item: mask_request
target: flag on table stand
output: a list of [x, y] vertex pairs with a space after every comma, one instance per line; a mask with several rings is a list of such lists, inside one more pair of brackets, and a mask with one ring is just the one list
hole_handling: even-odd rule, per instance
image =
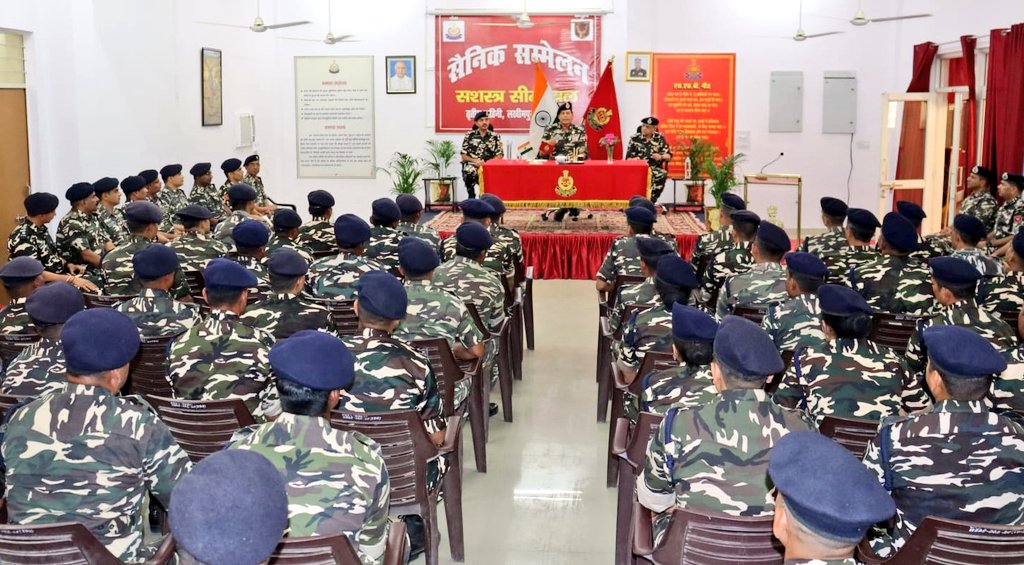
[[544, 129], [554, 121], [554, 113], [557, 107], [554, 90], [548, 87], [548, 83], [540, 64], [535, 61], [535, 82], [534, 86], [528, 140], [516, 148], [523, 158], [537, 158], [537, 153], [541, 146]]
[[608, 61], [583, 117], [582, 124], [587, 132], [589, 159], [603, 159], [606, 155], [606, 148], [600, 144], [600, 139], [609, 134], [614, 134], [619, 141], [613, 148], [613, 157], [620, 160], [623, 155], [623, 148], [626, 141], [623, 137], [619, 119], [617, 99], [612, 69], [612, 60]]

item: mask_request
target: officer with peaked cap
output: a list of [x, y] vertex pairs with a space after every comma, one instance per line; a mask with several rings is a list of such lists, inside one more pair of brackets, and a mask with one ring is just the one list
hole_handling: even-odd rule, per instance
[[644, 160], [648, 163], [651, 173], [651, 201], [656, 203], [664, 189], [667, 178], [667, 171], [668, 163], [672, 156], [672, 152], [669, 143], [657, 129], [659, 121], [656, 117], [650, 116], [641, 120], [641, 124], [638, 131], [630, 137], [627, 150], [625, 154], [625, 159], [639, 159]]
[[[566, 101], [558, 104], [555, 120], [543, 130], [541, 142], [536, 152], [536, 157], [540, 159], [554, 159], [558, 157], [563, 157], [569, 162], [580, 162], [589, 159], [586, 130], [580, 125], [573, 124], [573, 107], [572, 102]], [[580, 212], [578, 208], [559, 208], [555, 214], [554, 221], [561, 222], [567, 213], [576, 221]], [[544, 214], [542, 218], [546, 220], [548, 215]]]
[[397, 254], [399, 242], [402, 236], [397, 227], [402, 215], [401, 211], [395, 201], [387, 198], [380, 198], [372, 201], [370, 221], [371, 225], [371, 237], [366, 247], [366, 256], [387, 268], [390, 272], [397, 272], [398, 264]]
[[751, 248], [752, 265], [743, 272], [726, 278], [719, 295], [716, 307], [716, 314], [720, 318], [732, 313], [736, 306], [768, 306], [779, 303], [787, 299], [786, 274], [780, 263], [783, 257], [791, 249], [791, 241], [785, 230], [767, 221], [759, 223], [756, 237]]
[[444, 262], [435, 271], [433, 280], [435, 285], [452, 293], [462, 301], [474, 303], [481, 319], [488, 328], [497, 328], [505, 318], [504, 305], [504, 290], [498, 278], [494, 276], [494, 272], [483, 265], [489, 251], [495, 244], [493, 237], [482, 223], [465, 222], [456, 229], [455, 237], [455, 252], [453, 259]]
[[960, 205], [960, 213], [970, 215], [979, 219], [984, 225], [987, 233], [993, 230], [996, 215], [999, 205], [992, 193], [996, 185], [995, 176], [989, 168], [975, 165], [966, 179], [966, 189], [968, 193]]
[[742, 197], [734, 193], [727, 193], [722, 196], [721, 206], [718, 211], [719, 221], [719, 228], [702, 234], [698, 237], [691, 255], [691, 262], [699, 271], [703, 261], [712, 257], [720, 251], [722, 247], [731, 247], [734, 242], [732, 232], [732, 221], [731, 214], [735, 211], [746, 210], [746, 204]]
[[319, 253], [336, 252], [337, 246], [332, 223], [333, 209], [335, 202], [334, 196], [324, 190], [313, 190], [307, 194], [308, 210], [311, 219], [300, 227], [297, 244], [315, 254]]
[[54, 282], [40, 288], [25, 301], [25, 308], [41, 339], [37, 344], [25, 349], [5, 367], [4, 379], [0, 385], [0, 394], [23, 397], [36, 398], [62, 389], [66, 383], [64, 359], [60, 336], [64, 323], [74, 314], [84, 309], [84, 298], [80, 290], [65, 282]]
[[980, 305], [987, 310], [995, 312], [1021, 310], [1024, 306], [1024, 234], [1022, 229], [1011, 241], [1011, 247], [1004, 259], [1003, 265], [1006, 271], [1001, 275], [980, 281], [977, 294]]
[[[462, 169], [462, 175], [466, 188], [468, 198], [476, 198], [476, 188], [479, 182], [479, 175], [480, 167], [487, 161], [493, 159], [500, 159], [504, 157], [504, 150], [500, 136], [494, 132], [486, 111], [479, 111], [474, 116], [474, 124], [471, 130], [466, 133], [462, 142], [460, 158]], [[445, 198], [435, 198], [434, 201], [443, 201]], [[453, 199], [454, 195], [448, 195], [448, 200]]]
[[207, 162], [201, 162], [193, 165], [189, 171], [194, 180], [192, 189], [189, 196], [189, 203], [206, 207], [212, 213], [212, 224], [221, 220], [227, 215], [223, 192], [213, 181], [212, 164]]
[[800, 347], [820, 344], [824, 342], [826, 336], [822, 333], [817, 294], [818, 288], [824, 283], [829, 272], [824, 262], [815, 255], [804, 252], [794, 252], [784, 255], [786, 272], [785, 285], [787, 300], [769, 307], [762, 321], [762, 327], [769, 335], [780, 351], [792, 351]]
[[178, 254], [170, 246], [154, 243], [135, 251], [131, 260], [141, 289], [137, 295], [117, 305], [115, 309], [129, 317], [139, 329], [141, 335], [145, 337], [172, 336], [178, 335], [190, 329], [200, 322], [201, 318], [198, 306], [194, 304], [181, 302], [172, 298], [170, 292], [174, 284], [174, 278], [181, 266]]
[[[305, 257], [293, 249], [283, 247], [270, 252], [265, 260], [266, 269], [269, 273], [269, 287], [270, 293], [257, 304], [247, 309], [241, 319], [246, 323], [272, 334], [275, 339], [283, 339], [304, 330], [334, 329], [329, 310], [303, 296], [309, 264]], [[280, 208], [277, 213], [288, 209]]]
[[245, 173], [242, 182], [248, 184], [256, 191], [257, 197], [255, 201], [258, 213], [265, 215], [272, 215], [278, 208], [276, 204], [267, 196], [264, 185], [263, 180], [259, 175], [261, 168], [260, 156], [257, 154], [251, 154], [243, 162]]
[[1024, 199], [1020, 198], [1024, 190], [1024, 175], [1003, 172], [998, 188], [998, 196], [1004, 201], [996, 213], [993, 230], [987, 237], [989, 244], [994, 256], [1004, 256], [1008, 250], [1012, 238], [1019, 230], [1024, 221]]
[[918, 238], [916, 229], [910, 220], [892, 211], [883, 218], [881, 234], [878, 244], [880, 255], [872, 260], [849, 270], [848, 277], [850, 286], [864, 297], [874, 309], [885, 312], [901, 314], [924, 314], [931, 310], [934, 300], [931, 290], [931, 276], [926, 264], [909, 255], [918, 248]]
[[414, 194], [402, 194], [397, 196], [395, 200], [401, 212], [401, 219], [397, 228], [401, 235], [420, 238], [433, 246], [436, 251], [441, 248], [441, 238], [437, 231], [430, 227], [420, 223], [424, 206]]
[[655, 543], [659, 543], [672, 515], [666, 511], [676, 506], [703, 512], [715, 512], [738, 516], [768, 516], [774, 511], [774, 497], [767, 475], [768, 461], [764, 454], [788, 432], [813, 430], [812, 425], [799, 413], [774, 404], [763, 389], [766, 378], [783, 370], [784, 364], [770, 337], [751, 321], [729, 315], [720, 324], [714, 340], [711, 368], [713, 383], [719, 394], [714, 401], [689, 409], [670, 408], [648, 446], [644, 468], [637, 480], [637, 496], [642, 505], [657, 513], [653, 528]]
[[337, 255], [318, 260], [310, 268], [307, 277], [306, 292], [317, 298], [348, 299], [354, 298], [355, 290], [354, 284], [362, 274], [377, 270], [384, 270], [383, 266], [365, 257], [366, 246], [371, 237], [371, 229], [365, 220], [353, 214], [343, 214], [334, 221], [333, 232], [336, 243]]
[[848, 207], [844, 201], [833, 197], [821, 197], [820, 202], [822, 222], [826, 229], [825, 233], [806, 237], [800, 247], [801, 251], [812, 253], [819, 256], [826, 251], [846, 246], [846, 235], [843, 225], [847, 215]]

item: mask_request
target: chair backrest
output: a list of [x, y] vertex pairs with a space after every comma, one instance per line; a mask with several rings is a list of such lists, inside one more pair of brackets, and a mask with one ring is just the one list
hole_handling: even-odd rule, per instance
[[673, 512], [672, 522], [661, 545], [652, 553], [652, 560], [656, 565], [689, 563], [704, 565], [731, 565], [735, 564], [760, 565], [783, 564], [783, 546], [772, 534], [773, 517], [737, 517], [714, 514], [708, 514], [677, 508]]
[[634, 475], [638, 476], [645, 464], [648, 445], [653, 434], [656, 433], [664, 417], [664, 415], [647, 412], [640, 412], [636, 423], [628, 440], [625, 458], [634, 469]]
[[487, 327], [483, 321], [475, 304], [468, 301], [464, 303], [470, 315], [478, 329], [483, 333], [485, 338], [487, 338], [492, 334], [491, 329]]
[[338, 250], [331, 250], [315, 251], [311, 252], [311, 257], [315, 260], [336, 256], [338, 254]]
[[[69, 522], [45, 525], [0, 525], [0, 564], [9, 565], [122, 565], [120, 561], [95, 538], [83, 524]], [[155, 555], [146, 564], [161, 565], [169, 562], [174, 555], [175, 545], [172, 537], [166, 536]]]
[[204, 401], [194, 400], [183, 400], [151, 395], [145, 399], [153, 406], [161, 420], [166, 424], [179, 444], [194, 463], [213, 453], [222, 449], [236, 431], [244, 427], [254, 425], [255, 421], [243, 401], [237, 398]]
[[641, 275], [617, 275], [613, 283], [613, 286], [607, 297], [607, 306], [610, 308], [614, 307], [622, 290], [640, 283], [644, 281], [645, 277]]
[[515, 297], [514, 294], [514, 289], [508, 277], [501, 273], [498, 277], [503, 288], [504, 294], [504, 307], [509, 308], [514, 302]]
[[677, 367], [678, 363], [674, 360], [671, 352], [653, 351], [647, 351], [644, 356], [634, 379], [630, 384], [629, 391], [635, 395], [639, 395], [642, 391], [642, 383], [645, 376], [652, 371]]
[[750, 320], [756, 324], [760, 325], [768, 310], [767, 306], [748, 306], [738, 305], [734, 307], [733, 314], [740, 317]]
[[269, 560], [269, 565], [315, 565], [328, 564], [351, 565], [362, 565], [350, 541], [344, 534], [339, 533], [333, 535], [304, 537], [298, 538], [283, 538], [275, 549]]
[[200, 295], [202, 290], [205, 288], [205, 283], [202, 271], [190, 269], [183, 269], [185, 279], [189, 286], [190, 294], [195, 295]]
[[83, 293], [86, 308], [111, 308], [115, 305], [123, 301], [133, 298], [131, 295], [102, 295], [86, 293]]
[[892, 348], [897, 354], [901, 355], [906, 352], [909, 339], [916, 328], [917, 322], [923, 317], [909, 314], [895, 314], [884, 312], [875, 312], [872, 316], [872, 327], [868, 339], [886, 347]]
[[24, 402], [26, 400], [30, 397], [20, 396], [0, 395], [0, 422], [2, 422], [6, 419], [8, 410], [17, 405]]
[[359, 329], [358, 316], [355, 311], [354, 303], [355, 299], [315, 299], [314, 302], [321, 304], [329, 309], [332, 322], [338, 334], [342, 336], [351, 336], [359, 334]]
[[868, 564], [903, 565], [958, 565], [1013, 564], [1024, 563], [1024, 527], [996, 525], [948, 519], [930, 516], [925, 518], [902, 548], [889, 559], [880, 559], [872, 554], [866, 541], [862, 542], [857, 551], [858, 560]]
[[41, 336], [35, 333], [14, 333], [0, 335], [0, 360], [2, 360], [2, 366], [5, 368], [19, 355], [22, 350], [40, 341]]
[[643, 312], [651, 307], [647, 305], [629, 304], [625, 306], [621, 317], [619, 325], [617, 328], [612, 328], [613, 332], [613, 338], [617, 341], [622, 339], [623, 333], [634, 313]]
[[131, 365], [128, 383], [124, 393], [145, 396], [158, 396], [169, 397], [173, 396], [173, 391], [166, 377], [168, 370], [168, 350], [171, 342], [181, 334], [168, 336], [148, 337], [142, 337], [139, 350]]
[[1018, 320], [1022, 310], [1002, 310], [997, 312], [1000, 318], [1012, 328], [1018, 340], [1021, 340], [1021, 335], [1019, 329]]
[[819, 426], [819, 432], [827, 437], [831, 438], [854, 454], [858, 459], [862, 459], [869, 442], [876, 436], [879, 424], [877, 421], [842, 418], [833, 416], [826, 416]]
[[456, 383], [462, 380], [465, 376], [454, 356], [445, 338], [434, 338], [432, 339], [414, 340], [409, 343], [425, 355], [428, 359], [433, 370], [442, 399], [442, 416], [446, 418], [455, 414], [454, 393]]
[[426, 487], [428, 460], [436, 456], [438, 451], [427, 435], [418, 412], [414, 410], [403, 410], [390, 412], [368, 413], [343, 412], [336, 410], [330, 413], [331, 426], [336, 429], [362, 433], [378, 443], [389, 474], [391, 493], [389, 515], [404, 515], [412, 512], [404, 512], [402, 508], [424, 508], [428, 501]]

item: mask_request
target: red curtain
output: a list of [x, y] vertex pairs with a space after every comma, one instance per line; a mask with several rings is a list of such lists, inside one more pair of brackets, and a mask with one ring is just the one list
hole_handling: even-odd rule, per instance
[[977, 109], [975, 61], [975, 54], [977, 38], [970, 35], [961, 36], [961, 44], [963, 56], [962, 74], [963, 82], [968, 88], [968, 96], [966, 118], [966, 130], [968, 138], [966, 145], [966, 165], [963, 170], [960, 186], [966, 186], [966, 176], [970, 174], [970, 170], [977, 161], [977, 122], [976, 117]]
[[1008, 30], [992, 30], [990, 34], [990, 47], [987, 75], [988, 79], [983, 145], [983, 163], [997, 173], [1006, 172], [1020, 173], [1024, 168], [1024, 137], [1019, 132], [1024, 116], [1024, 24], [1016, 24]]
[[908, 93], [921, 92], [929, 92], [930, 88], [930, 77], [932, 64], [938, 50], [938, 45], [930, 42], [914, 45], [913, 58], [913, 71], [912, 78], [907, 90]]

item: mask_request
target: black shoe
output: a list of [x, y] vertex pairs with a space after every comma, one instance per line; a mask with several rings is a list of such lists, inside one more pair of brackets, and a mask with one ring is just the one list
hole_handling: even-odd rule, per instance
[[423, 519], [415, 515], [407, 515], [402, 517], [405, 524], [409, 541], [409, 562], [413, 561], [425, 552], [425, 538], [426, 534]]
[[492, 417], [498, 414], [498, 407], [497, 403], [492, 402], [490, 403], [489, 404], [489, 417]]
[[562, 222], [564, 218], [564, 217], [568, 211], [569, 210], [565, 208], [561, 208], [556, 212], [554, 216], [554, 220], [557, 222]]

